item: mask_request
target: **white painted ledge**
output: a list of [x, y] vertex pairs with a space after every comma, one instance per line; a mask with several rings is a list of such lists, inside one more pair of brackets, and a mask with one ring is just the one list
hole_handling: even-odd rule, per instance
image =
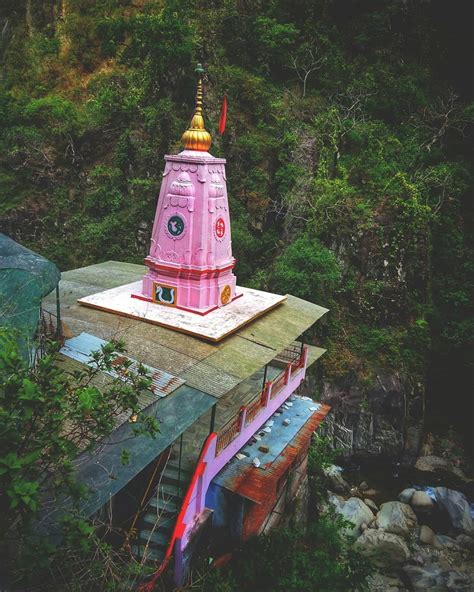
[[242, 287], [235, 288], [237, 293], [242, 295], [227, 305], [210, 312], [204, 316], [191, 312], [172, 307], [165, 306], [132, 298], [132, 294], [140, 293], [142, 281], [138, 281], [107, 290], [79, 299], [78, 302], [82, 305], [119, 315], [140, 320], [165, 327], [214, 342], [218, 342], [243, 326], [277, 306], [286, 300], [286, 296], [278, 295]]

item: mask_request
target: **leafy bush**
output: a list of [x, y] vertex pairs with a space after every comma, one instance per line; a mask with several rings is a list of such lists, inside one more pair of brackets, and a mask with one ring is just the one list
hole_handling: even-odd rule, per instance
[[[131, 361], [117, 355], [124, 352], [123, 344], [116, 342], [105, 344], [101, 350], [92, 354], [92, 363], [70, 374], [62, 370], [56, 355], [57, 346], [51, 343], [50, 351], [31, 368], [26, 365], [11, 331], [0, 330], [0, 530], [9, 539], [13, 537], [18, 544], [7, 565], [13, 580], [22, 584], [43, 582], [47, 589], [57, 589], [59, 577], [62, 590], [68, 581], [74, 582], [76, 571], [87, 565], [91, 582], [97, 578], [105, 583], [110, 581], [106, 568], [106, 556], [111, 550], [100, 538], [90, 523], [77, 514], [78, 502], [88, 495], [84, 487], [75, 480], [73, 461], [81, 452], [91, 451], [114, 430], [116, 417], [123, 412], [138, 415], [133, 433], [154, 436], [159, 429], [155, 418], [139, 413], [138, 394], [151, 384], [145, 369], [140, 365], [136, 372], [130, 372]], [[54, 529], [54, 537], [37, 527], [43, 503], [54, 498], [58, 517]]]
[[334, 517], [324, 517], [310, 525], [307, 531], [296, 529], [277, 529], [250, 541], [235, 553], [228, 576], [211, 573], [205, 581], [203, 588], [203, 592], [252, 592], [256, 589], [260, 592], [344, 592], [364, 589], [367, 576], [372, 571], [369, 562], [360, 554], [352, 549], [352, 541], [344, 535], [342, 521]]
[[324, 469], [333, 464], [337, 456], [337, 450], [333, 449], [330, 442], [330, 439], [317, 433], [315, 433], [312, 438], [308, 454], [308, 475], [321, 475]]
[[276, 259], [272, 279], [272, 285], [276, 291], [284, 294], [290, 293], [316, 303], [326, 303], [333, 298], [341, 277], [340, 269], [334, 254], [314, 237], [306, 234], [295, 239]]

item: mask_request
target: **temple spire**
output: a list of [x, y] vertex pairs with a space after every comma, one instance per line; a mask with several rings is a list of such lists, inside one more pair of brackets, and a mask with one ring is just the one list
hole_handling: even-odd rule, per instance
[[184, 133], [182, 137], [182, 142], [186, 150], [204, 151], [207, 152], [211, 146], [212, 140], [210, 133], [206, 130], [203, 115], [203, 91], [202, 76], [204, 70], [201, 64], [198, 64], [195, 71], [199, 75], [196, 96], [196, 104], [194, 113], [189, 127]]

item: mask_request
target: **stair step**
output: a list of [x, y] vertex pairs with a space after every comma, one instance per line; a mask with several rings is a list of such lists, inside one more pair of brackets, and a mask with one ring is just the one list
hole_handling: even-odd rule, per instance
[[175, 515], [177, 514], [181, 506], [180, 501], [176, 498], [172, 498], [164, 499], [163, 497], [155, 495], [150, 499], [149, 504], [150, 507], [156, 509], [159, 514], [162, 515], [170, 514]]
[[162, 477], [162, 482], [176, 484], [180, 483], [182, 489], [186, 490], [192, 478], [192, 473], [181, 468], [181, 470], [177, 467], [173, 465], [168, 464], [163, 472]]
[[150, 545], [147, 547], [143, 544], [138, 545], [134, 544], [131, 548], [132, 553], [136, 558], [143, 559], [145, 553], [146, 553], [146, 557], [145, 561], [150, 562], [155, 562], [160, 563], [164, 560], [165, 554], [165, 549], [161, 547], [154, 547]]
[[138, 538], [142, 541], [149, 542], [149, 544], [153, 544], [153, 548], [156, 548], [155, 545], [162, 547], [167, 548], [171, 535], [171, 531], [163, 531], [160, 529], [158, 529], [153, 532], [150, 530], [146, 530], [144, 529], [139, 531]]
[[183, 499], [186, 492], [186, 490], [184, 487], [179, 490], [177, 486], [173, 484], [160, 482], [157, 486], [155, 491], [155, 495], [166, 497], [166, 496], [175, 498], [179, 499]]
[[177, 513], [171, 514], [165, 514], [167, 515], [159, 514], [159, 515], [155, 512], [149, 512], [142, 517], [144, 523], [154, 526], [159, 520], [157, 528], [172, 529], [176, 521]]

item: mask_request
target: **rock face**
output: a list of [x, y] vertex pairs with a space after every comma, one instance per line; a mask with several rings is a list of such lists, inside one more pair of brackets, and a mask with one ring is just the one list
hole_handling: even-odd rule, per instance
[[408, 536], [412, 528], [416, 527], [417, 521], [416, 516], [409, 505], [393, 501], [381, 505], [381, 508], [377, 514], [376, 521], [377, 527], [384, 530], [389, 533], [400, 535], [406, 537]]
[[367, 525], [374, 520], [374, 515], [364, 502], [358, 498], [352, 497], [345, 501], [339, 496], [330, 493], [328, 500], [331, 505], [333, 505], [337, 513], [338, 513], [355, 526], [351, 529], [348, 529], [348, 533], [355, 537], [357, 537], [361, 533], [363, 524]]
[[432, 455], [427, 456], [422, 456], [417, 459], [415, 466], [415, 468], [421, 471], [427, 471], [432, 472], [440, 469], [443, 470], [448, 470], [450, 465], [449, 461], [444, 458]]
[[435, 488], [437, 503], [446, 510], [449, 516], [452, 525], [454, 529], [461, 531], [468, 535], [474, 535], [474, 523], [470, 513], [470, 507], [465, 496], [460, 492], [442, 487]]
[[408, 560], [410, 556], [410, 552], [406, 543], [401, 536], [385, 532], [369, 529], [364, 532], [358, 539], [354, 545], [360, 552], [370, 557], [376, 566], [381, 568], [388, 567], [388, 568], [399, 566]]
[[456, 591], [472, 591], [470, 579], [466, 575], [454, 570], [446, 570], [439, 564], [434, 563], [429, 565], [421, 566], [407, 565], [403, 567], [403, 571], [409, 583], [411, 590], [430, 590], [439, 592]]
[[377, 376], [375, 383], [369, 387], [363, 386], [354, 379], [349, 377], [341, 382], [325, 382], [322, 386], [322, 401], [330, 404], [332, 408], [330, 420], [326, 422], [326, 429], [329, 437], [336, 433], [347, 435], [347, 447], [358, 451], [358, 455], [398, 457], [403, 451], [413, 457], [417, 456], [421, 440], [422, 398], [419, 388], [413, 386], [409, 379], [398, 374], [381, 371]]

